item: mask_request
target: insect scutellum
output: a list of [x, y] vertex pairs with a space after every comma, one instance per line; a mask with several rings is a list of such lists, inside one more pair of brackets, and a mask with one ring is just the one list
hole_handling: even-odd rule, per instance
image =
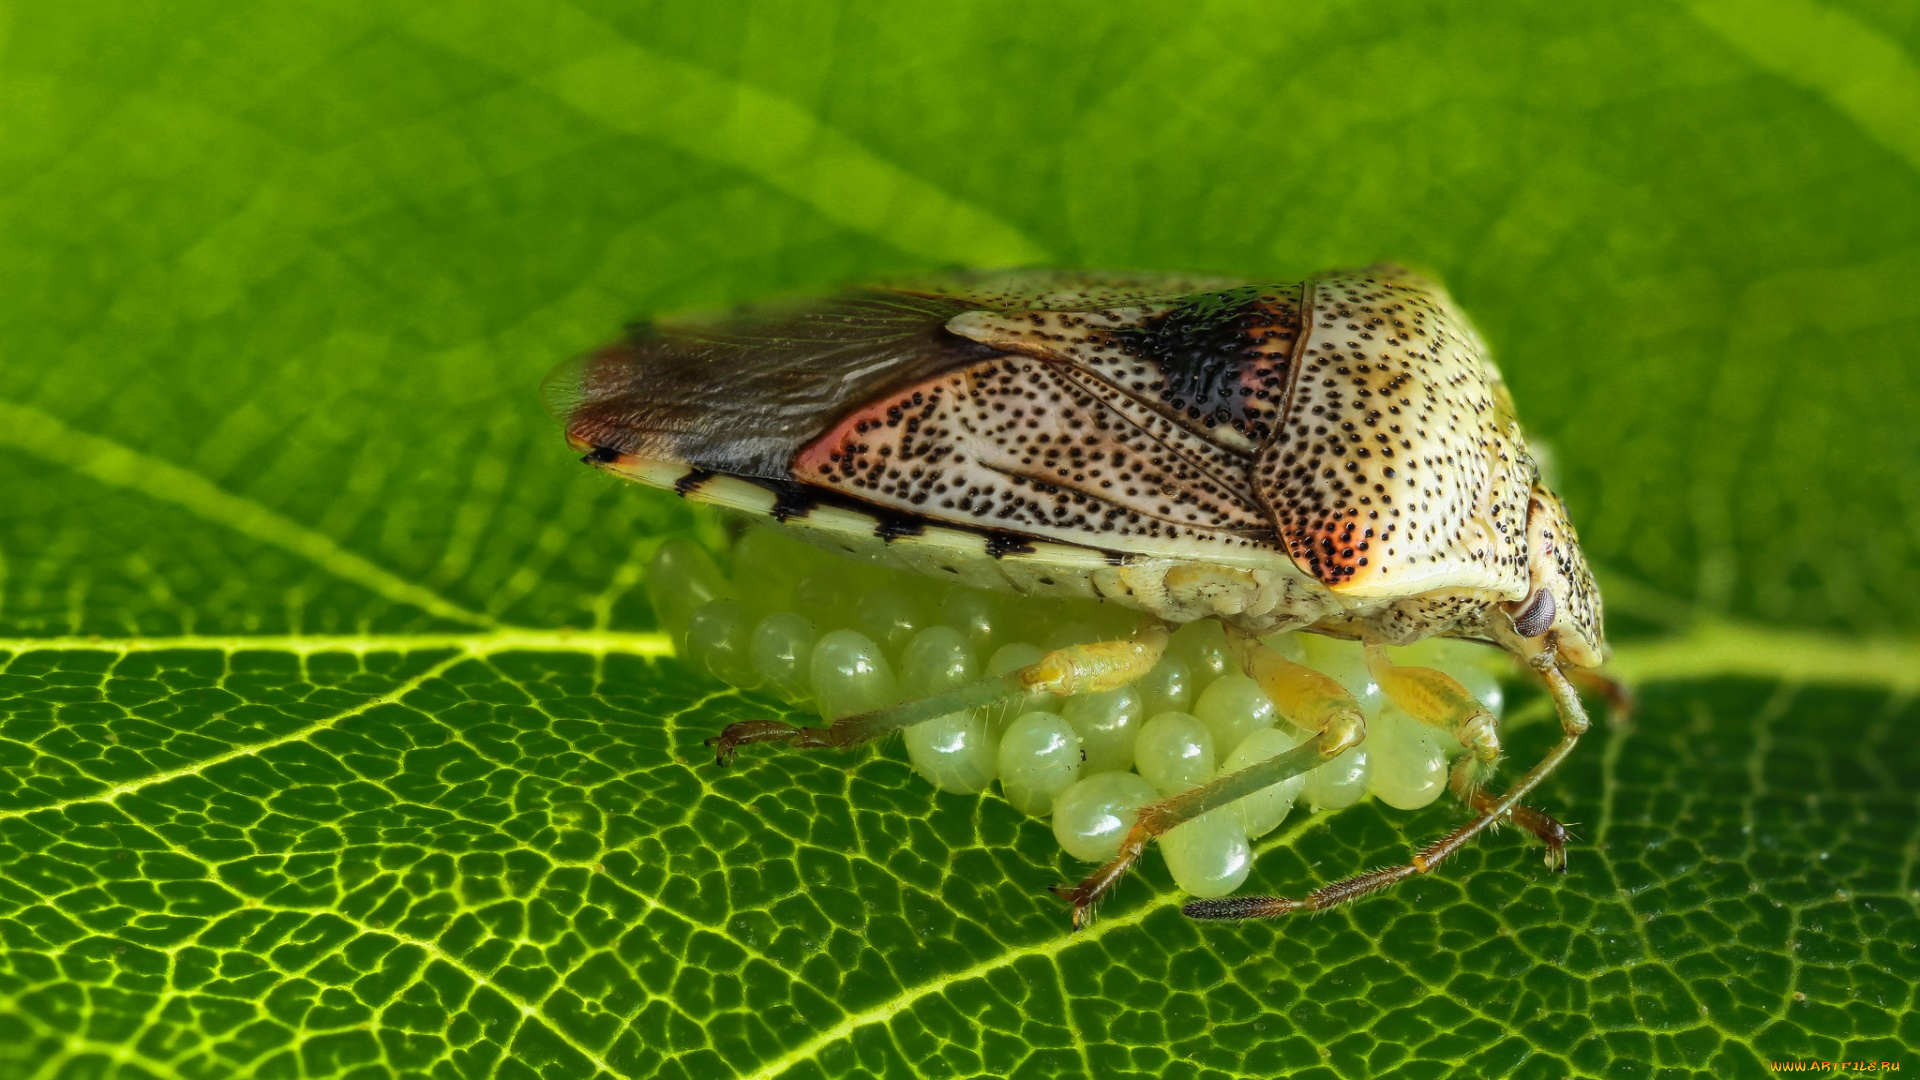
[[[1141, 620], [1137, 612], [1100, 602], [1050, 599], [972, 588], [831, 554], [772, 529], [754, 523], [733, 531], [729, 549], [715, 551], [681, 536], [659, 546], [647, 576], [650, 598], [687, 664], [736, 688], [762, 691], [830, 721], [946, 690], [1036, 662], [1050, 649], [1128, 637]], [[1302, 745], [1311, 734], [1287, 722], [1254, 679], [1243, 673], [1217, 620], [1201, 620], [1179, 627], [1150, 671], [1128, 686], [1065, 697], [1042, 693], [948, 714], [904, 728], [904, 746], [916, 772], [942, 790], [968, 795], [997, 785], [1015, 809], [1051, 821], [1060, 845], [1075, 858], [1098, 863], [1114, 858], [1138, 810]], [[1262, 640], [1281, 654], [1333, 677], [1364, 711], [1368, 738], [1320, 766], [1171, 830], [1158, 845], [1178, 886], [1197, 897], [1227, 896], [1243, 883], [1251, 867], [1250, 843], [1282, 825], [1297, 801], [1316, 810], [1344, 808], [1369, 795], [1401, 811], [1427, 806], [1447, 791], [1451, 765], [1470, 748], [1388, 701], [1358, 642], [1287, 631]], [[1429, 666], [1455, 678], [1495, 718], [1501, 714], [1514, 663], [1501, 651], [1470, 642], [1432, 638], [1389, 652], [1396, 664]]]

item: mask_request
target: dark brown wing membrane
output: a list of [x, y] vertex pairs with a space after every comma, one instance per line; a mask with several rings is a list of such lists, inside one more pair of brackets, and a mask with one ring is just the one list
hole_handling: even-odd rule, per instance
[[712, 470], [763, 478], [785, 478], [796, 452], [846, 413], [894, 387], [998, 355], [996, 350], [946, 331], [947, 319], [975, 306], [958, 298], [868, 290], [825, 299], [739, 309], [710, 318], [634, 325], [624, 339], [561, 365], [546, 379], [548, 407], [565, 423], [569, 440], [577, 447], [683, 462]]

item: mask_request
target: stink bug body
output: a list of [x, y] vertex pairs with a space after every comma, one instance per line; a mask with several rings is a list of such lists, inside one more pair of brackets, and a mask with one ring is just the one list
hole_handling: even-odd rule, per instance
[[[771, 519], [822, 546], [969, 586], [1124, 605], [1145, 617], [1132, 638], [1060, 647], [1019, 668], [809, 729], [765, 720], [732, 725], [717, 741], [722, 761], [748, 742], [846, 747], [900, 727], [1041, 693], [1080, 695], [1127, 685], [1155, 667], [1174, 625], [1212, 619], [1226, 627], [1228, 651], [1305, 741], [1144, 806], [1107, 865], [1071, 891], [1077, 923], [1156, 835], [1320, 767], [1366, 739], [1368, 717], [1341, 683], [1262, 644], [1261, 638], [1295, 629], [1364, 643], [1371, 676], [1395, 706], [1464, 747], [1450, 784], [1477, 816], [1407, 865], [1324, 888], [1304, 899], [1262, 898], [1197, 901], [1190, 915], [1235, 918], [1328, 906], [1430, 868], [1495, 820], [1509, 817], [1546, 841], [1550, 866], [1564, 867], [1564, 830], [1519, 802], [1571, 749], [1588, 722], [1565, 673], [1598, 666], [1604, 653], [1600, 599], [1560, 500], [1542, 484], [1503, 383], [1471, 325], [1436, 284], [1399, 267], [1375, 267], [1287, 284], [1034, 272], [956, 277], [631, 328], [624, 339], [556, 370], [547, 392], [572, 444], [596, 467], [694, 499]], [[1482, 789], [1500, 750], [1494, 716], [1452, 676], [1394, 663], [1383, 649], [1433, 636], [1484, 642], [1513, 654], [1543, 678], [1563, 719], [1564, 740], [1501, 797]]]

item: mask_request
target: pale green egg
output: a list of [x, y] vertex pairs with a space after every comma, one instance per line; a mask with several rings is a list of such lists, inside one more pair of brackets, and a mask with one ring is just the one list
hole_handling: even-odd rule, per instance
[[1055, 798], [1052, 820], [1053, 833], [1064, 850], [1073, 857], [1087, 862], [1103, 862], [1116, 856], [1127, 833], [1135, 823], [1138, 811], [1156, 800], [1156, 793], [1149, 782], [1132, 772], [1110, 771], [1087, 774]]
[[1306, 635], [1295, 632], [1284, 632], [1261, 639], [1262, 643], [1287, 659], [1299, 663], [1304, 663], [1306, 654], [1303, 639]]
[[1168, 650], [1185, 661], [1193, 675], [1197, 693], [1215, 680], [1230, 672], [1238, 671], [1238, 667], [1229, 652], [1221, 624], [1211, 618], [1183, 625], [1172, 636]]
[[1164, 795], [1178, 794], [1207, 782], [1215, 774], [1216, 756], [1213, 736], [1207, 727], [1189, 713], [1165, 712], [1151, 718], [1142, 726], [1135, 745], [1135, 768], [1138, 773]]
[[894, 703], [898, 698], [896, 681], [890, 664], [876, 643], [854, 630], [836, 630], [823, 635], [815, 645], [810, 660], [811, 680], [815, 699], [822, 717], [829, 720], [870, 711]]
[[981, 677], [974, 651], [965, 634], [951, 626], [933, 626], [916, 633], [899, 652], [898, 673], [903, 699], [913, 700], [975, 681]]
[[1443, 669], [1450, 674], [1490, 712], [1497, 717], [1503, 715], [1505, 700], [1504, 686], [1499, 677], [1480, 665], [1456, 665]]
[[1278, 717], [1273, 704], [1255, 680], [1239, 672], [1232, 672], [1214, 681], [1200, 696], [1190, 713], [1207, 726], [1214, 738], [1214, 746], [1223, 750], [1235, 747], [1254, 732], [1273, 727]]
[[1039, 642], [1045, 640], [1051, 633], [1053, 626], [1060, 621], [1061, 612], [1056, 604], [1042, 603], [1030, 597], [1017, 595], [1002, 595], [1003, 612], [1000, 639], [1003, 643], [1016, 641]]
[[963, 633], [977, 655], [988, 655], [1000, 642], [1004, 628], [1009, 620], [998, 597], [984, 590], [969, 588], [952, 588], [941, 600], [934, 619], [939, 623]]
[[733, 597], [732, 589], [709, 553], [689, 539], [677, 537], [664, 541], [650, 559], [646, 581], [646, 590], [660, 625], [679, 644], [683, 644], [687, 625], [696, 609], [711, 601]]
[[819, 632], [812, 620], [793, 612], [780, 612], [766, 616], [754, 629], [750, 643], [750, 659], [766, 688], [791, 705], [812, 701], [811, 655]]
[[1345, 751], [1307, 773], [1304, 794], [1310, 806], [1317, 810], [1346, 808], [1359, 801], [1367, 793], [1367, 782], [1372, 768], [1368, 745], [1364, 742]]
[[852, 606], [853, 622], [852, 627], [876, 642], [890, 655], [894, 654], [917, 632], [930, 623], [930, 611], [922, 597], [907, 589], [883, 585], [878, 587], [862, 590]]
[[1127, 769], [1133, 765], [1137, 738], [1145, 716], [1142, 695], [1132, 685], [1107, 691], [1076, 695], [1063, 699], [1060, 710], [1063, 717], [1081, 737], [1086, 769], [1095, 772]]
[[1144, 714], [1150, 716], [1167, 711], [1188, 711], [1194, 699], [1193, 676], [1186, 662], [1170, 651], [1163, 655], [1150, 672], [1134, 685], [1141, 693]]
[[1243, 883], [1251, 870], [1252, 854], [1246, 829], [1230, 807], [1222, 807], [1176, 827], [1159, 838], [1158, 846], [1175, 883], [1186, 892], [1201, 899], [1229, 895]]
[[1445, 791], [1448, 777], [1448, 762], [1436, 731], [1390, 704], [1369, 722], [1367, 745], [1373, 758], [1367, 789], [1384, 803], [1397, 809], [1412, 810], [1429, 805]]
[[1079, 736], [1061, 716], [1047, 712], [1029, 712], [1015, 719], [1000, 738], [997, 758], [999, 778], [1006, 798], [1017, 809], [1032, 816], [1045, 816], [1052, 812], [1056, 795], [1075, 782], [1083, 770]]
[[[978, 712], [968, 710], [907, 727], [903, 738], [916, 770], [943, 790], [963, 794], [984, 790], [997, 775], [998, 738]], [[903, 700], [913, 700], [975, 681], [980, 677], [974, 651], [965, 634], [949, 626], [932, 626], [916, 634], [900, 652], [899, 679]]]
[[850, 629], [854, 621], [853, 604], [860, 593], [848, 573], [837, 568], [822, 567], [809, 572], [795, 584], [794, 593], [795, 610], [811, 619], [824, 630]]
[[721, 599], [704, 604], [692, 614], [688, 624], [684, 657], [690, 666], [707, 673], [734, 687], [750, 689], [759, 685], [762, 679], [752, 660], [751, 643], [757, 620], [754, 613], [745, 605], [735, 600]]
[[997, 775], [999, 746], [984, 720], [974, 712], [964, 711], [939, 717], [907, 727], [903, 734], [903, 741], [916, 772], [940, 789], [957, 794], [971, 794], [986, 790]]

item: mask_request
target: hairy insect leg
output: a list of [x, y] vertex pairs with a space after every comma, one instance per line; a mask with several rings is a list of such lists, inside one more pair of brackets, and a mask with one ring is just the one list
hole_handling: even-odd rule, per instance
[[1287, 659], [1258, 640], [1229, 628], [1228, 639], [1244, 672], [1256, 680], [1288, 723], [1316, 734], [1315, 738], [1290, 750], [1141, 809], [1115, 857], [1074, 886], [1055, 886], [1053, 892], [1072, 903], [1074, 928], [1086, 926], [1098, 901], [1124, 877], [1152, 840], [1183, 823], [1316, 768], [1365, 738], [1365, 721], [1360, 706], [1335, 679]]
[[[1496, 801], [1483, 790], [1502, 755], [1496, 717], [1453, 677], [1436, 669], [1395, 664], [1378, 646], [1367, 646], [1366, 653], [1369, 670], [1390, 701], [1413, 718], [1452, 736], [1468, 753], [1457, 761], [1450, 775], [1450, 787], [1458, 798], [1476, 812], [1485, 813]], [[1509, 819], [1539, 838], [1547, 847], [1548, 866], [1564, 869], [1566, 829], [1546, 813], [1526, 806], [1515, 806]]]
[[1321, 911], [1387, 887], [1416, 874], [1426, 874], [1499, 819], [1509, 816], [1549, 841], [1548, 865], [1564, 871], [1564, 830], [1550, 818], [1519, 805], [1521, 799], [1533, 790], [1564, 761], [1591, 724], [1574, 687], [1555, 662], [1556, 650], [1549, 645], [1533, 663], [1547, 685], [1562, 723], [1563, 738], [1503, 796], [1495, 798], [1480, 792], [1473, 805], [1479, 812], [1472, 820], [1420, 852], [1407, 864], [1381, 869], [1331, 884], [1299, 899], [1280, 897], [1234, 897], [1188, 903], [1182, 912], [1197, 919], [1241, 919], [1273, 917], [1303, 911]]
[[752, 720], [733, 723], [706, 744], [715, 748], [717, 763], [727, 765], [742, 745], [777, 741], [799, 748], [842, 748], [855, 746], [891, 732], [956, 712], [1013, 702], [1033, 692], [1064, 696], [1102, 691], [1128, 685], [1148, 673], [1164, 653], [1171, 631], [1167, 624], [1149, 620], [1129, 639], [1069, 646], [1049, 652], [1031, 665], [911, 701], [837, 719], [825, 727], [798, 726], [775, 720]]
[[1569, 678], [1582, 688], [1605, 699], [1608, 706], [1608, 721], [1615, 725], [1621, 725], [1629, 722], [1637, 708], [1637, 701], [1630, 687], [1617, 678], [1594, 669], [1577, 669], [1569, 674]]

